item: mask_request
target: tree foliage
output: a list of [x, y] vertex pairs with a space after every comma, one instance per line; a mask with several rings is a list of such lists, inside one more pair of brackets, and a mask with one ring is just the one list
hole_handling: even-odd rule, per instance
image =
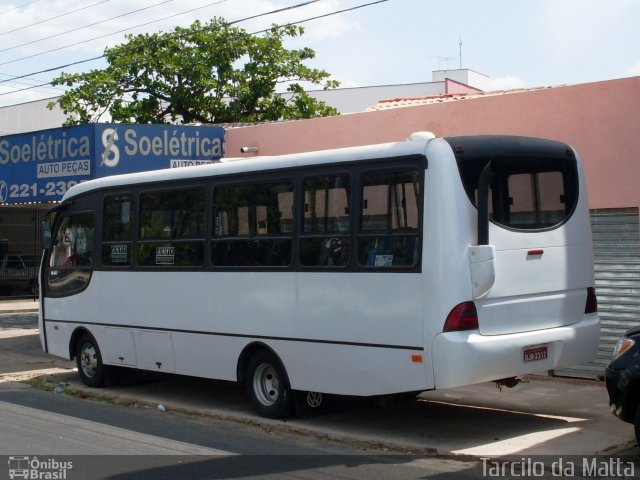
[[[105, 50], [106, 68], [75, 74], [63, 73], [51, 83], [71, 88], [48, 106], [52, 109], [57, 102], [68, 117], [65, 126], [96, 122], [106, 113], [116, 122], [153, 123], [209, 123], [256, 122], [317, 117], [338, 114], [335, 109], [309, 96], [302, 85], [303, 81], [326, 89], [338, 87], [339, 82], [330, 79], [329, 73], [306, 66], [304, 62], [315, 57], [313, 49], [287, 50], [283, 44], [285, 38], [303, 35], [303, 27], [275, 25], [261, 36], [247, 34], [245, 30], [230, 25], [221, 18], [215, 18], [204, 24], [197, 21], [187, 28], [177, 27], [174, 32], [135, 35], [127, 35], [127, 42]], [[286, 85], [287, 94], [275, 93], [281, 84]]]

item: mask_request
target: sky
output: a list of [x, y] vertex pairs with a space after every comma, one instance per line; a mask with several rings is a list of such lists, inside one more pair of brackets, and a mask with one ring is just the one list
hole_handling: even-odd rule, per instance
[[[308, 65], [326, 70], [345, 87], [351, 87], [430, 82], [433, 70], [467, 68], [490, 76], [492, 89], [522, 88], [593, 82], [640, 75], [640, 0], [385, 0], [243, 0], [0, 0], [0, 107], [58, 96], [64, 90], [45, 85], [62, 72], [77, 72], [106, 67], [103, 58], [60, 68], [102, 55], [105, 48], [123, 43], [125, 33], [170, 32], [177, 26], [187, 26], [197, 19], [205, 21], [216, 15], [234, 22], [260, 13], [266, 15], [236, 24], [249, 32], [256, 32], [271, 25], [305, 20], [321, 15], [334, 14], [304, 23], [304, 36], [286, 42], [286, 48], [311, 47], [317, 54]], [[266, 14], [285, 7], [292, 7], [280, 13]]]

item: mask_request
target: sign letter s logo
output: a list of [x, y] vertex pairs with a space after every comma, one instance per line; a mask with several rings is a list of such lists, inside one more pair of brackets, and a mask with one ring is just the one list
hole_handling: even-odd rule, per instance
[[105, 165], [110, 168], [118, 165], [120, 156], [119, 149], [115, 143], [118, 139], [118, 135], [116, 129], [110, 128], [106, 128], [102, 133], [102, 144], [104, 148], [100, 166]]

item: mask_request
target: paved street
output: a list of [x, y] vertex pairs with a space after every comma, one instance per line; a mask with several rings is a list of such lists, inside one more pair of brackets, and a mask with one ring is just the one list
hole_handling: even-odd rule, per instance
[[[0, 314], [0, 449], [10, 455], [44, 454], [54, 455], [143, 454], [139, 462], [98, 462], [104, 477], [129, 478], [130, 472], [171, 472], [178, 464], [183, 472], [218, 471], [252, 466], [267, 476], [306, 478], [435, 478], [455, 471], [457, 476], [475, 478], [483, 456], [530, 456], [543, 459], [548, 464], [561, 455], [636, 454], [632, 426], [624, 424], [610, 415], [603, 383], [535, 378], [511, 390], [498, 391], [492, 383], [438, 392], [428, 392], [403, 404], [372, 403], [365, 400], [338, 399], [324, 412], [310, 417], [279, 421], [257, 418], [244, 401], [242, 388], [232, 383], [174, 376], [123, 375], [105, 389], [89, 389], [80, 384], [72, 362], [47, 355], [41, 351], [34, 313]], [[283, 465], [267, 468], [273, 455]], [[252, 454], [251, 461], [240, 461], [234, 457]], [[38, 389], [15, 381], [29, 379]], [[51, 392], [56, 386], [65, 392], [60, 394]], [[189, 478], [228, 478], [211, 476], [193, 477]], [[161, 403], [167, 412], [157, 408]]]
[[33, 329], [37, 328], [37, 315], [33, 313], [23, 313], [18, 312], [14, 313], [0, 313], [0, 331], [5, 330], [29, 328]]
[[[429, 458], [405, 455], [387, 455], [375, 450], [369, 451], [310, 437], [284, 434], [244, 425], [232, 424], [207, 417], [190, 416], [147, 408], [135, 408], [107, 403], [86, 401], [75, 397], [56, 395], [15, 383], [2, 383], [0, 387], [0, 451], [13, 456], [39, 455], [40, 459], [55, 458], [58, 462], [71, 461], [75, 465], [67, 478], [125, 478], [148, 479], [257, 477], [264, 478], [357, 478], [386, 479], [437, 478], [442, 474], [458, 473], [460, 478], [474, 478], [477, 462], [464, 459]], [[0, 479], [4, 472], [0, 466]]]

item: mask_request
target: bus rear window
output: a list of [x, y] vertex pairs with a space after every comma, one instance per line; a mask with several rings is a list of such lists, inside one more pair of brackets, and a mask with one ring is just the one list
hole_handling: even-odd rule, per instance
[[556, 170], [551, 172], [521, 173], [508, 176], [507, 181], [508, 208], [503, 209], [501, 217], [496, 218], [497, 214], [492, 212], [492, 218], [501, 223], [506, 223], [515, 228], [538, 228], [552, 226], [562, 223], [567, 215], [565, 204], [564, 183], [564, 175]]
[[515, 137], [453, 137], [447, 139], [452, 146], [457, 159], [458, 168], [466, 192], [473, 204], [478, 207], [480, 177], [485, 171], [489, 182], [488, 197], [488, 207], [489, 219], [494, 223], [509, 228], [523, 230], [549, 229], [561, 224], [569, 218], [575, 207], [578, 196], [578, 178], [575, 158], [572, 150], [565, 144], [546, 140]]

